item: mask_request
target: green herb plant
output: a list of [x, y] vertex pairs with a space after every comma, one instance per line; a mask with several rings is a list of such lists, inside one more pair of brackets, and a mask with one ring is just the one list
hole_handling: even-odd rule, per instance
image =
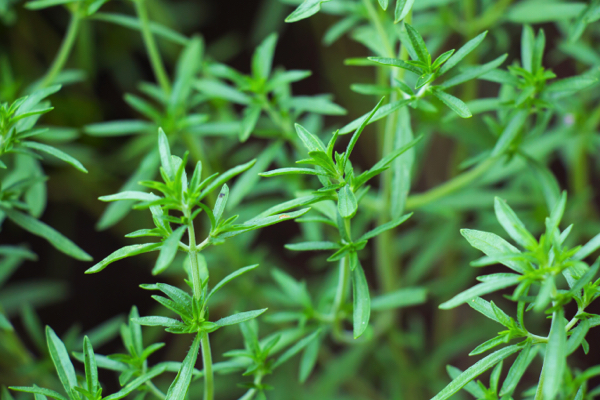
[[[192, 11], [204, 10], [205, 2], [173, 3], [156, 0], [33, 0], [21, 5], [10, 1], [0, 4], [0, 18], [4, 24], [28, 24], [36, 11], [52, 7], [70, 17], [63, 40], [47, 69], [28, 72], [14, 50], [0, 56], [0, 224], [45, 238], [54, 248], [83, 263], [93, 259], [64, 235], [40, 220], [47, 204], [46, 170], [69, 184], [74, 202], [93, 212], [98, 230], [129, 241], [84, 271], [94, 275], [116, 261], [133, 258], [160, 281], [135, 283], [158, 303], [154, 308], [123, 304], [129, 315], [112, 318], [83, 333], [76, 325], [62, 335], [42, 323], [35, 308], [62, 299], [65, 282], [9, 282], [9, 277], [24, 263], [38, 258], [26, 245], [0, 245], [0, 328], [0, 375], [0, 399], [113, 400], [124, 398], [169, 400], [212, 399], [447, 399], [463, 390], [477, 399], [592, 400], [600, 391], [594, 384], [600, 367], [581, 355], [597, 351], [590, 332], [600, 321], [593, 307], [599, 292], [600, 244], [596, 185], [599, 114], [600, 39], [600, 1], [478, 0], [264, 0], [256, 17], [248, 68], [231, 67], [238, 48], [231, 41], [181, 33]], [[290, 52], [282, 21], [323, 34], [320, 73], [282, 67], [279, 58]], [[79, 105], [90, 112], [75, 113], [68, 107], [98, 79], [96, 64], [106, 66], [129, 109], [119, 110], [119, 119], [102, 118], [103, 107], [94, 93]], [[470, 266], [512, 269], [476, 277], [466, 265], [474, 255], [459, 233], [484, 256]], [[145, 54], [154, 82], [132, 68], [139, 59], [116, 62], [124, 53]], [[333, 94], [304, 94], [303, 84], [324, 75]], [[50, 163], [57, 158], [83, 172], [91, 171], [85, 179]], [[120, 335], [122, 351], [106, 355], [104, 345]], [[459, 314], [454, 308], [466, 304], [488, 318]], [[38, 124], [42, 118], [73, 123], [70, 128]], [[115, 30], [119, 43], [91, 33]], [[90, 192], [99, 193], [108, 206], [101, 212]], [[516, 246], [496, 234], [497, 220]], [[119, 377], [111, 383], [103, 370], [113, 371]], [[232, 18], [237, 3], [224, 2]], [[468, 353], [481, 359], [472, 363], [462, 357]], [[39, 58], [35, 48], [27, 60]], [[577, 223], [564, 228], [563, 219]], [[462, 371], [451, 364], [471, 366]]]

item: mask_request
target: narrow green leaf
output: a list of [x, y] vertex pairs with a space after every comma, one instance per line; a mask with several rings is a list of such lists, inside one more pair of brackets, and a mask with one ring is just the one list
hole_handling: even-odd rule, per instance
[[419, 60], [427, 65], [431, 63], [429, 52], [422, 37], [417, 30], [407, 23], [404, 23], [405, 27], [410, 40], [414, 50], [418, 56]]
[[482, 295], [494, 292], [518, 284], [521, 278], [519, 275], [513, 274], [509, 274], [513, 276], [510, 276], [496, 279], [478, 284], [462, 292], [451, 299], [443, 303], [438, 307], [441, 309], [451, 309]]
[[321, 4], [332, 0], [304, 0], [302, 4], [296, 8], [296, 10], [286, 17], [285, 22], [289, 23], [298, 21], [309, 17], [317, 13], [321, 8]]
[[600, 233], [588, 241], [572, 258], [576, 260], [582, 260], [590, 255], [600, 248]]
[[30, 1], [25, 4], [25, 8], [32, 10], [38, 10], [56, 6], [61, 5], [67, 4], [80, 1], [81, 0], [36, 0], [34, 1]]
[[437, 87], [442, 89], [446, 89], [479, 77], [497, 68], [504, 62], [508, 55], [504, 54], [497, 58], [485, 64], [466, 68], [460, 73], [445, 81]]
[[143, 374], [130, 382], [123, 388], [119, 391], [115, 393], [104, 398], [103, 400], [117, 400], [127, 396], [129, 394], [146, 382], [161, 374], [166, 371], [166, 366], [162, 365], [157, 365], [147, 372], [148, 373]]
[[259, 118], [262, 111], [262, 106], [257, 104], [252, 104], [244, 109], [243, 114], [242, 122], [240, 126], [240, 133], [239, 137], [241, 142], [245, 142], [251, 135], [255, 128]]
[[316, 364], [320, 347], [321, 341], [318, 337], [309, 343], [306, 347], [302, 355], [300, 363], [299, 372], [299, 382], [303, 383], [307, 380], [310, 375]]
[[318, 171], [314, 169], [306, 168], [297, 168], [291, 167], [293, 168], [282, 168], [258, 174], [263, 177], [271, 177], [285, 175], [297, 175], [297, 174], [326, 176], [330, 175], [325, 172]]
[[362, 132], [371, 119], [382, 105], [384, 98], [382, 98], [374, 108], [368, 116], [361, 124], [355, 132], [349, 142], [344, 156], [344, 167], [347, 162]]
[[341, 134], [345, 134], [350, 132], [358, 128], [368, 118], [370, 118], [369, 123], [372, 123], [378, 120], [383, 118], [401, 108], [404, 107], [413, 101], [412, 99], [403, 99], [395, 102], [389, 103], [385, 105], [380, 107], [375, 114], [371, 118], [370, 113], [364, 115], [341, 128], [340, 131]]
[[249, 271], [253, 270], [257, 268], [259, 264], [253, 264], [255, 265], [248, 266], [237, 270], [231, 273], [224, 278], [218, 283], [212, 289], [207, 296], [205, 302], [208, 302], [211, 296], [227, 283], [241, 275]]
[[266, 80], [270, 75], [272, 67], [274, 52], [278, 37], [276, 33], [272, 33], [257, 47], [252, 59], [252, 73], [255, 78], [263, 79]]
[[353, 333], [355, 340], [362, 335], [368, 327], [368, 323], [370, 318], [371, 308], [371, 304], [368, 284], [363, 269], [359, 262], [358, 264], [352, 273], [353, 299]]
[[359, 242], [364, 240], [368, 240], [372, 238], [377, 236], [385, 231], [392, 229], [398, 226], [404, 222], [414, 214], [410, 213], [402, 216], [401, 217], [379, 226], [376, 228], [367, 232], [360, 237], [357, 241]]
[[214, 323], [220, 327], [237, 324], [256, 318], [265, 312], [268, 308], [263, 308], [265, 309], [256, 310], [245, 312], [239, 313], [226, 317], [219, 319]]
[[158, 128], [158, 146], [160, 157], [162, 167], [169, 178], [172, 179], [174, 178], [174, 169], [172, 163], [171, 153], [168, 139], [165, 133], [162, 128]]
[[320, 333], [320, 329], [316, 331], [300, 340], [295, 344], [287, 350], [273, 363], [272, 368], [274, 369], [297, 354], [314, 340], [317, 338]]
[[419, 287], [412, 287], [408, 288], [404, 288], [388, 293], [376, 297], [371, 300], [371, 310], [380, 311], [406, 307], [425, 303], [427, 299], [427, 289]]
[[[67, 398], [55, 391], [48, 389], [35, 386], [31, 387], [9, 386], [10, 389], [15, 391], [39, 394], [58, 400], [67, 400]], [[4, 400], [4, 396], [3, 399]]]
[[564, 310], [561, 308], [553, 314], [552, 323], [548, 339], [540, 381], [542, 386], [542, 392], [544, 400], [553, 400], [557, 395], [563, 380], [563, 374], [566, 366], [567, 348], [567, 337], [565, 329], [565, 325]]
[[211, 98], [227, 100], [227, 101], [238, 104], [247, 105], [251, 104], [251, 98], [242, 92], [232, 87], [217, 80], [209, 79], [200, 79], [195, 81], [193, 85], [197, 90]]
[[523, 24], [527, 23], [534, 24], [561, 21], [577, 17], [585, 8], [586, 4], [582, 2], [571, 2], [545, 1], [542, 8], [538, 0], [529, 0], [516, 3], [502, 16], [508, 21]]
[[155, 195], [155, 194], [137, 191], [126, 191], [118, 193], [112, 195], [102, 196], [98, 198], [101, 201], [107, 202], [125, 200], [134, 200], [138, 201], [151, 202], [160, 199], [160, 197]]
[[415, 1], [416, 0], [397, 0], [396, 5], [394, 16], [394, 23], [398, 23], [402, 21], [408, 14], [411, 10]]
[[508, 150], [510, 146], [519, 133], [527, 118], [528, 114], [528, 110], [518, 110], [512, 117], [503, 131], [500, 136], [492, 152], [491, 156], [497, 156], [503, 153]]
[[327, 250], [336, 250], [340, 248], [340, 245], [337, 243], [325, 241], [318, 241], [314, 242], [303, 242], [299, 243], [287, 244], [285, 246], [286, 249], [294, 251], [304, 251]]
[[229, 195], [229, 188], [226, 183], [222, 187], [221, 191], [218, 196], [213, 209], [213, 213], [215, 220], [215, 224], [218, 224], [224, 211], [227, 204], [228, 199]]
[[295, 124], [295, 129], [298, 136], [301, 140], [306, 148], [307, 148], [308, 152], [317, 151], [325, 152], [325, 146], [321, 140], [315, 135], [309, 132], [309, 131], [299, 124]]
[[181, 239], [187, 228], [187, 226], [181, 226], [174, 231], [169, 236], [162, 244], [158, 258], [152, 271], [153, 276], [161, 273], [169, 267], [176, 255], [179, 245]]
[[463, 101], [445, 92], [440, 90], [434, 90], [432, 93], [452, 110], [457, 113], [460, 117], [464, 118], [468, 118], [472, 117], [472, 113], [467, 106]]
[[338, 195], [338, 210], [342, 218], [352, 218], [356, 214], [358, 207], [357, 201], [355, 196], [349, 184], [347, 184], [339, 190]]
[[197, 334], [179, 370], [175, 379], [169, 388], [165, 399], [172, 400], [184, 400], [190, 385], [194, 370], [195, 365], [199, 351], [201, 338], [201, 334]]
[[82, 172], [87, 173], [87, 169], [77, 160], [73, 157], [69, 155], [54, 147], [37, 142], [27, 141], [20, 142], [21, 146], [29, 148], [49, 154], [66, 162]]
[[84, 338], [84, 360], [87, 389], [90, 393], [95, 393], [98, 389], [98, 373], [96, 361], [94, 352], [90, 341], [87, 335]]
[[331, 95], [315, 95], [311, 96], [295, 96], [290, 98], [285, 101], [285, 105], [299, 113], [302, 112], [307, 112], [325, 115], [344, 115], [348, 112], [344, 108], [333, 102]]
[[494, 206], [496, 217], [507, 233], [512, 238], [523, 247], [530, 250], [536, 248], [537, 242], [533, 236], [514, 212], [505, 201], [500, 199], [499, 197], [495, 197]]
[[75, 371], [64, 344], [51, 328], [47, 325], [46, 330], [46, 336], [49, 353], [55, 367], [58, 376], [69, 398], [73, 400], [78, 400], [79, 396], [75, 393], [74, 388], [78, 386]]
[[[87, 18], [112, 23], [131, 29], [141, 31], [141, 24], [138, 18], [126, 15], [113, 13], [97, 13]], [[155, 22], [149, 22], [150, 30], [154, 34], [170, 41], [184, 46], [188, 44], [189, 39], [185, 36], [174, 30]]]
[[197, 200], [198, 202], [211, 192], [224, 184], [235, 176], [242, 173], [250, 168], [256, 163], [256, 158], [244, 164], [242, 164], [230, 169], [224, 173], [220, 175], [209, 184], [200, 194]]
[[485, 357], [463, 372], [434, 397], [430, 400], [444, 400], [449, 398], [478, 376], [495, 365], [502, 360], [520, 350], [521, 350], [521, 346], [517, 345], [512, 345], [499, 350]]
[[501, 396], [512, 395], [518, 384], [532, 361], [537, 354], [537, 347], [532, 348], [531, 343], [527, 342], [515, 360], [508, 373], [504, 381], [499, 394]]
[[389, 0], [378, 0], [379, 4], [383, 10], [387, 10], [389, 4]]
[[0, 210], [5, 213], [10, 220], [25, 230], [33, 234], [41, 237], [45, 239], [57, 249], [74, 258], [83, 261], [91, 261], [92, 257], [67, 238], [53, 228], [38, 220], [28, 215], [16, 210], [4, 207], [0, 205]]
[[92, 267], [85, 271], [86, 274], [94, 273], [99, 272], [105, 268], [110, 264], [121, 259], [132, 256], [148, 252], [157, 250], [161, 247], [162, 243], [146, 243], [148, 244], [133, 245], [124, 247], [114, 252], [110, 255]]
[[[468, 241], [474, 247], [491, 257], [512, 253], [517, 254], [521, 252], [518, 249], [500, 237], [492, 233], [467, 229], [463, 229], [460, 232]], [[517, 272], [523, 273], [528, 269], [525, 263], [520, 261], [506, 261], [500, 262], [503, 264]]]
[[487, 31], [483, 32], [474, 38], [470, 40], [451, 56], [447, 61], [440, 69], [437, 76], [441, 76], [450, 70], [460, 62], [464, 58], [474, 50], [474, 49], [478, 47], [487, 35]]
[[160, 326], [169, 328], [172, 327], [179, 327], [183, 325], [182, 322], [172, 318], [157, 316], [147, 316], [145, 317], [133, 318], [132, 321], [139, 325], [146, 326]]
[[377, 57], [368, 57], [369, 60], [375, 62], [379, 64], [396, 67], [404, 69], [412, 72], [418, 75], [422, 75], [423, 71], [422, 69], [416, 66], [409, 64], [402, 60], [393, 58]]

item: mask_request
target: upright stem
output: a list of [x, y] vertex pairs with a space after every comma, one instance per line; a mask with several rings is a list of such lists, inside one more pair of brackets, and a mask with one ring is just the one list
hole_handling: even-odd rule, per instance
[[52, 84], [56, 78], [56, 76], [60, 73], [68, 59], [76, 39], [82, 17], [77, 5], [71, 14], [71, 19], [67, 31], [60, 48], [49, 70], [40, 85], [40, 87], [46, 87]]
[[486, 172], [495, 164], [498, 159], [496, 156], [492, 158], [489, 158], [474, 168], [426, 192], [413, 195], [407, 198], [406, 209], [415, 209], [426, 205], [445, 196], [465, 187], [474, 181]]
[[168, 95], [171, 91], [171, 87], [170, 82], [157, 46], [150, 28], [150, 23], [145, 2], [147, 0], [135, 0], [136, 10], [140, 21], [142, 34], [143, 38], [150, 60], [156, 78], [163, 91]]
[[212, 358], [209, 337], [208, 333], [204, 332], [201, 341], [201, 347], [203, 360], [204, 372], [204, 400], [214, 400], [214, 376], [212, 366]]

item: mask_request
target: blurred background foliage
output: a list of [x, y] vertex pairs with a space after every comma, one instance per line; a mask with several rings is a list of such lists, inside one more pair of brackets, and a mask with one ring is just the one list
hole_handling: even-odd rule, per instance
[[[534, 233], [542, 233], [547, 210], [537, 174], [516, 159], [488, 172], [474, 184], [422, 206], [409, 196], [407, 212], [419, 207], [413, 218], [402, 226], [392, 242], [405, 285], [427, 288], [427, 302], [394, 314], [393, 329], [382, 339], [346, 348], [333, 344], [320, 352], [316, 375], [304, 387], [297, 384], [297, 364], [285, 364], [269, 381], [275, 387], [268, 398], [423, 399], [436, 393], [448, 380], [444, 365], [451, 364], [464, 369], [474, 362], [464, 355], [498, 329], [494, 323], [464, 307], [444, 312], [436, 306], [473, 283], [477, 271], [467, 265], [478, 255], [457, 232], [463, 227], [501, 233], [493, 214], [493, 196], [505, 198]], [[62, 78], [66, 86], [51, 98], [54, 110], [42, 118], [42, 125], [56, 127], [55, 143], [82, 162], [90, 172], [86, 175], [51, 159], [43, 161], [48, 180], [48, 203], [41, 219], [70, 238], [97, 260], [132, 241], [122, 235], [150, 224], [148, 213], [133, 211], [116, 224], [97, 227], [106, 207], [97, 197], [117, 192], [138, 166], [146, 148], [154, 145], [156, 126], [147, 122], [148, 135], [104, 137], [87, 133], [93, 123], [123, 119], [148, 120], [127, 103], [124, 93], [145, 97], [139, 83], [155, 81], [139, 32], [103, 20], [102, 13], [82, 21], [80, 33]], [[334, 41], [336, 34], [330, 28], [343, 18], [343, 10], [329, 9], [301, 22], [285, 25], [284, 20], [298, 2], [291, 0], [147, 1], [150, 19], [188, 37], [200, 33], [206, 46], [205, 59], [224, 63], [248, 75], [254, 49], [271, 31], [280, 33], [273, 65], [312, 71], [311, 77], [292, 85], [294, 95], [333, 94], [334, 101], [348, 111], [346, 115], [304, 116], [304, 121], [320, 132], [331, 132], [373, 108], [380, 96], [368, 97], [351, 89], [352, 84], [382, 81], [375, 69], [344, 65], [344, 59], [369, 56], [358, 29]], [[143, 316], [159, 310], [139, 284], [154, 281], [150, 271], [155, 259], [147, 255], [127, 259], [97, 275], [82, 274], [91, 264], [71, 259], [41, 239], [7, 223], [0, 234], [2, 244], [27, 244], [38, 256], [38, 261], [25, 261], [0, 289], [0, 303], [18, 333], [0, 336], [0, 385], [57, 385], [42, 341], [34, 334], [36, 322], [54, 327], [73, 350], [80, 351], [80, 333], [92, 331], [103, 321], [114, 333], [134, 304]], [[481, 63], [508, 52], [508, 64], [519, 58], [522, 23], [531, 23], [547, 32], [544, 65], [562, 79], [600, 66], [600, 26], [591, 23], [576, 43], [568, 39], [585, 2], [563, 2], [573, 8], [541, 20], [526, 7], [531, 1], [424, 0], [415, 2], [413, 24], [427, 40], [432, 55], [457, 47], [487, 28], [490, 32], [485, 42], [467, 59], [469, 64]], [[552, 170], [562, 188], [570, 191], [565, 220], [577, 224], [569, 241], [584, 243], [600, 231], [600, 164], [598, 160], [600, 111], [598, 86], [565, 100], [548, 123], [547, 131], [525, 144], [535, 158]], [[304, 281], [316, 294], [337, 277], [333, 268], [325, 268], [325, 257], [319, 253], [293, 253], [282, 247], [301, 236], [319, 235], [288, 222], [213, 249], [207, 260], [217, 279], [242, 266], [260, 262], [261, 266], [220, 296], [214, 310], [270, 306], [274, 312], [286, 298], [278, 293], [270, 271], [276, 267]], [[62, 41], [70, 14], [62, 7], [28, 11], [19, 0], [0, 0], [0, 102], [13, 101], [46, 71]], [[437, 104], [439, 113], [411, 109], [413, 134], [426, 137], [417, 150], [412, 193], [425, 192], [462, 173], [464, 162], [494, 143], [494, 121], [486, 114], [459, 120]], [[214, 98], [210, 103], [211, 115], [238, 123], [216, 133], [197, 130], [192, 134], [203, 139], [203, 151], [212, 171], [222, 171], [251, 158], [266, 145], [272, 129], [268, 122], [259, 123], [257, 134], [241, 145], [237, 136], [242, 108]], [[154, 360], [181, 360], [190, 343], [148, 327], [149, 338], [160, 338], [169, 344], [152, 356]], [[368, 127], [354, 154], [364, 170], [378, 160], [377, 123]], [[486, 80], [472, 80], [455, 90], [464, 102], [497, 95], [499, 84]], [[156, 38], [171, 77], [182, 48], [178, 38], [167, 40]], [[213, 335], [214, 357], [222, 361], [222, 352], [240, 345], [238, 335], [224, 330]], [[248, 210], [264, 208], [280, 190], [276, 183], [263, 178], [262, 197], [249, 197]], [[235, 398], [241, 394], [236, 378], [217, 376], [218, 398]], [[132, 1], [111, 1], [102, 6], [102, 12], [135, 15]], [[120, 351], [120, 341], [107, 334], [94, 345], [96, 352], [106, 354]], [[576, 354], [578, 368], [585, 369], [600, 357], [598, 342], [590, 340], [590, 355]], [[384, 284], [373, 273], [373, 252], [368, 249], [363, 265], [374, 293]], [[101, 378], [112, 391], [118, 389], [118, 381], [109, 373], [101, 372]], [[179, 281], [183, 269], [170, 269], [162, 279]], [[523, 389], [536, 382], [538, 376], [527, 376]], [[272, 324], [261, 321], [261, 332], [271, 332]], [[498, 295], [494, 300], [510, 309], [511, 304]]]

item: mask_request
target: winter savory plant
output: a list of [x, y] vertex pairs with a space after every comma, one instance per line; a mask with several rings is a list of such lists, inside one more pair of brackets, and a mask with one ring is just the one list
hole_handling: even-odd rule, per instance
[[[25, 231], [42, 238], [59, 251], [83, 263], [93, 258], [59, 230], [42, 221], [52, 183], [64, 179], [75, 202], [95, 211], [96, 229], [125, 234], [127, 242], [84, 271], [96, 275], [113, 263], [136, 262], [155, 279], [149, 282], [137, 274], [112, 276], [131, 279], [146, 298], [149, 290], [155, 305], [121, 304], [129, 314], [104, 321], [84, 332], [76, 325], [65, 332], [45, 325], [36, 309], [63, 300], [66, 283], [49, 279], [34, 281], [10, 279], [21, 265], [39, 259], [33, 248], [4, 234], [0, 252], [0, 400], [66, 400], [307, 399], [484, 399], [585, 400], [600, 396], [598, 354], [593, 328], [600, 324], [596, 300], [600, 293], [600, 227], [597, 186], [600, 109], [600, 25], [600, 1], [520, 0], [263, 0], [254, 32], [256, 43], [248, 68], [238, 70], [226, 62], [233, 56], [231, 42], [210, 42], [199, 34], [187, 36], [168, 26], [169, 17], [189, 21], [188, 11], [204, 8], [204, 1], [180, 7], [159, 0], [35, 0], [0, 4], [3, 25], [28, 24], [40, 9], [71, 16], [64, 39], [48, 69], [36, 75], [10, 66], [23, 64], [14, 48], [0, 55], [0, 226], [20, 239]], [[138, 76], [135, 88], [123, 85], [126, 118], [102, 120], [99, 103], [77, 103], [77, 88], [98, 77], [90, 59], [109, 59], [135, 42], [94, 44], [92, 30], [125, 29], [139, 33], [155, 83]], [[338, 99], [329, 94], [298, 95], [311, 70], [285, 69], [277, 59], [284, 51], [282, 21], [308, 31], [309, 16], [323, 36], [322, 45], [338, 49], [326, 54], [322, 74], [332, 78]], [[116, 81], [131, 82], [133, 62], [110, 69]], [[341, 49], [350, 39], [365, 47], [347, 56]], [[120, 337], [120, 352], [106, 354], [115, 338]], [[90, 195], [102, 191], [103, 212]], [[59, 159], [79, 171], [63, 173]], [[466, 264], [491, 271], [476, 275]], [[101, 286], [86, 299], [110, 291]], [[221, 2], [234, 11], [239, 3]]]

